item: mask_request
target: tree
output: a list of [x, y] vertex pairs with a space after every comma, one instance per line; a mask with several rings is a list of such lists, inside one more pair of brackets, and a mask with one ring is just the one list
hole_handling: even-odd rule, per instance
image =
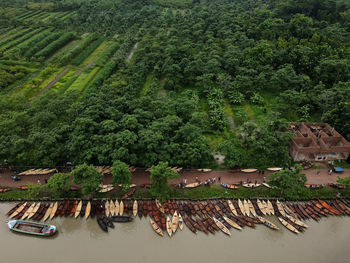
[[174, 179], [179, 177], [179, 174], [171, 169], [172, 168], [168, 167], [168, 162], [159, 162], [157, 166], [152, 166], [151, 177], [151, 185], [150, 192], [152, 196], [164, 199], [168, 197], [170, 192], [170, 188], [168, 185], [168, 179]]
[[36, 184], [28, 183], [27, 186], [29, 197], [34, 198], [42, 197], [45, 194], [47, 194], [47, 187], [46, 185]]
[[103, 182], [103, 178], [102, 174], [98, 172], [96, 168], [94, 168], [91, 164], [90, 166], [85, 163], [84, 164], [77, 166], [72, 172], [73, 179], [73, 183], [77, 184], [81, 184], [82, 188], [82, 192], [84, 195], [89, 194], [94, 192], [98, 189], [100, 184]]
[[113, 176], [112, 184], [117, 185], [121, 184], [122, 186], [123, 191], [125, 191], [129, 189], [131, 184], [131, 179], [132, 175], [130, 171], [129, 170], [128, 165], [123, 162], [119, 160], [115, 160], [113, 164], [112, 176]]
[[295, 171], [285, 170], [278, 172], [269, 175], [269, 184], [274, 187], [276, 187], [275, 191], [276, 190], [284, 197], [289, 199], [293, 199], [303, 197], [307, 197], [309, 193], [305, 187], [305, 182], [306, 184], [307, 179], [305, 174], [300, 174], [303, 168], [299, 165], [297, 165]]
[[62, 197], [69, 189], [70, 191], [71, 184], [70, 180], [71, 178], [71, 174], [65, 173], [57, 173], [50, 177], [47, 183], [47, 185], [48, 189], [52, 192], [53, 196], [58, 197]]
[[350, 191], [350, 176], [346, 176], [348, 177], [340, 178], [338, 177], [337, 181], [338, 183], [344, 185], [348, 191], [349, 189]]

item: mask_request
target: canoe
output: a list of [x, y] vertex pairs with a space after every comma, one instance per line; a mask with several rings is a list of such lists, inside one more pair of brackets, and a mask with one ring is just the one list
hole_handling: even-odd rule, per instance
[[122, 223], [126, 222], [130, 222], [134, 219], [132, 217], [128, 216], [112, 216], [110, 219], [114, 222]]
[[183, 230], [183, 219], [180, 213], [179, 214], [179, 221], [178, 222], [180, 230]]
[[280, 171], [283, 169], [278, 167], [273, 167], [271, 168], [267, 168], [267, 170], [277, 172], [275, 171]]
[[242, 228], [235, 222], [229, 218], [225, 216], [223, 216], [223, 219], [230, 225], [234, 228], [238, 230], [242, 230]]
[[135, 217], [137, 215], [138, 209], [138, 203], [135, 199], [134, 201], [133, 206], [133, 216]]
[[41, 204], [40, 202], [38, 203], [37, 203], [31, 212], [28, 216], [27, 219], [29, 219], [33, 217], [36, 213], [38, 210]]
[[225, 224], [223, 224], [218, 220], [214, 217], [213, 218], [213, 219], [218, 228], [224, 233], [228, 235], [231, 235], [230, 231], [226, 228], [227, 227], [223, 225]]
[[49, 217], [54, 206], [54, 203], [50, 203], [50, 205], [48, 209], [47, 209], [43, 218], [43, 222], [45, 222]]
[[247, 183], [243, 184], [244, 187], [249, 188], [254, 188], [260, 186], [261, 184], [250, 183]]
[[268, 206], [268, 205], [267, 201], [262, 200], [261, 202], [262, 204], [265, 208], [266, 215], [271, 215], [270, 210]]
[[248, 199], [247, 203], [248, 201], [248, 204], [250, 213], [255, 217], [257, 216], [257, 214], [251, 201], [251, 200]]
[[79, 215], [81, 211], [83, 203], [81, 199], [80, 201], [75, 212], [74, 218], [75, 217], [76, 219]]
[[274, 230], [279, 230], [279, 228], [274, 224], [263, 217], [258, 216], [258, 219], [266, 226]]
[[194, 182], [196, 183], [193, 183], [185, 185], [186, 188], [194, 188], [200, 186], [200, 183], [198, 182]]
[[338, 215], [342, 215], [341, 214], [338, 210], [336, 210], [332, 207], [323, 201], [319, 199], [318, 202], [319, 200], [319, 204], [320, 202], [322, 206], [323, 206], [334, 214]]
[[275, 214], [274, 209], [271, 202], [268, 200], [267, 203], [267, 207], [270, 215], [274, 215]]
[[52, 220], [55, 215], [58, 208], [58, 202], [55, 202], [55, 203], [51, 211], [50, 216], [50, 220]]
[[155, 232], [161, 236], [163, 236], [163, 232], [159, 226], [151, 219], [150, 220], [151, 225]]
[[114, 202], [111, 200], [109, 203], [109, 208], [110, 214], [111, 216], [116, 215], [116, 212]]
[[222, 183], [221, 186], [225, 188], [232, 189], [238, 189], [238, 186], [237, 186], [233, 184], [226, 184]]
[[101, 193], [105, 193], [110, 191], [114, 189], [113, 185], [100, 185], [101, 189], [98, 191]]
[[21, 218], [21, 220], [22, 220], [28, 217], [31, 213], [35, 206], [35, 203], [33, 203], [23, 215]]
[[160, 212], [164, 213], [164, 211], [165, 213], [164, 208], [161, 204], [157, 198], [155, 201], [157, 207], [160, 211]]
[[251, 215], [250, 214], [250, 210], [248, 202], [247, 203], [246, 199], [244, 199], [243, 204], [246, 217], [247, 216]]
[[280, 203], [278, 199], [276, 203], [278, 210], [283, 217], [287, 216], [286, 215], [285, 211], [284, 210], [281, 201]]
[[279, 220], [282, 224], [283, 225], [292, 232], [297, 234], [300, 233], [295, 227], [282, 218], [280, 217], [278, 217]]
[[9, 217], [10, 218], [12, 218], [18, 215], [24, 208], [27, 204], [27, 202], [24, 203], [17, 208]]
[[257, 171], [258, 170], [253, 168], [251, 169], [243, 169], [240, 171], [247, 173], [252, 173]]
[[85, 212], [85, 217], [87, 220], [89, 216], [91, 211], [91, 202], [89, 201], [86, 207]]
[[30, 221], [20, 220], [12, 220], [7, 223], [9, 228], [13, 231], [22, 233], [35, 235], [40, 236], [51, 236], [55, 234], [57, 229], [56, 226], [47, 224], [34, 222]]
[[124, 205], [123, 201], [120, 201], [119, 208], [119, 215], [122, 216], [124, 212]]
[[308, 225], [307, 225], [301, 221], [291, 216], [287, 215], [285, 216], [291, 221], [297, 225], [301, 226], [302, 227], [308, 228]]
[[262, 185], [268, 188], [272, 188], [271, 187], [270, 185], [266, 183], [262, 183]]
[[103, 231], [108, 232], [108, 229], [107, 224], [106, 224], [101, 216], [98, 216], [97, 219], [98, 224]]
[[178, 225], [179, 218], [177, 212], [178, 211], [175, 211], [172, 218], [172, 229], [173, 233], [175, 233], [177, 229]]
[[167, 232], [170, 237], [172, 236], [172, 224], [170, 219], [168, 215], [167, 217], [166, 226]]
[[238, 205], [242, 214], [245, 215], [246, 215], [245, 210], [245, 209], [241, 200], [239, 198], [238, 201]]
[[259, 208], [263, 215], [266, 215], [266, 208], [265, 207], [259, 199], [257, 199], [257, 204]]
[[228, 200], [228, 204], [231, 211], [235, 216], [238, 216], [238, 214], [231, 200]]
[[117, 199], [115, 202], [115, 215], [118, 216], [119, 214], [119, 202]]
[[105, 215], [108, 217], [110, 214], [110, 207], [109, 200], [106, 200], [105, 205]]

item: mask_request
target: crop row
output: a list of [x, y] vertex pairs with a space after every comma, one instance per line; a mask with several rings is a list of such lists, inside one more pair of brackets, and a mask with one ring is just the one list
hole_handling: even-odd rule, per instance
[[19, 20], [23, 20], [36, 15], [42, 12], [40, 11], [42, 10], [37, 10], [33, 11], [30, 11], [28, 14], [28, 12], [22, 15], [23, 16], [18, 16], [17, 19]]
[[100, 54], [98, 60], [96, 62], [97, 65], [102, 67], [102, 66], [106, 65], [105, 64], [116, 51], [120, 45], [119, 40], [118, 42], [114, 42]]
[[24, 56], [29, 59], [30, 58], [35, 54], [44, 48], [50, 43], [55, 40], [59, 38], [60, 34], [61, 33], [56, 32], [56, 33], [49, 34], [49, 35], [40, 41], [38, 42], [25, 52]]
[[79, 65], [95, 50], [103, 41], [103, 39], [101, 38], [99, 38], [94, 41], [84, 50], [76, 57], [72, 60], [72, 64], [75, 65]]
[[10, 36], [6, 38], [1, 41], [0, 42], [0, 46], [2, 46], [22, 36], [25, 34], [26, 34], [32, 31], [33, 30], [29, 28], [26, 28], [22, 29], [16, 33], [11, 35]]
[[90, 35], [84, 40], [76, 47], [70, 51], [65, 55], [59, 58], [58, 61], [62, 66], [70, 61], [85, 49], [92, 41], [96, 40], [97, 36], [95, 35]]

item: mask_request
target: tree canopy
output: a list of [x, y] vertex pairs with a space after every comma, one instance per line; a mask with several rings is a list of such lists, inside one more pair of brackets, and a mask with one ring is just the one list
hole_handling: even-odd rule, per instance
[[150, 192], [152, 196], [159, 198], [164, 199], [168, 197], [170, 193], [170, 188], [168, 185], [168, 179], [174, 179], [179, 177], [179, 174], [171, 169], [172, 168], [168, 167], [168, 162], [159, 162], [159, 164], [154, 166], [152, 166], [151, 175], [151, 185]]
[[93, 193], [99, 189], [99, 185], [103, 182], [103, 178], [102, 174], [98, 172], [96, 168], [95, 169], [92, 165], [88, 165], [84, 163], [84, 164], [78, 166], [72, 171], [73, 181], [74, 184], [80, 184], [82, 187], [82, 193], [85, 195], [92, 193]]
[[121, 161], [117, 160], [113, 162], [113, 166], [112, 175], [113, 177], [112, 184], [117, 185], [121, 184], [124, 191], [129, 189], [131, 184], [131, 179], [132, 175], [129, 169], [128, 165]]

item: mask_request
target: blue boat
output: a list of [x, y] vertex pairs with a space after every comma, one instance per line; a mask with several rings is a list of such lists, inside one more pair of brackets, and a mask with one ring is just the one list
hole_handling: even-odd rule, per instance
[[335, 167], [334, 166], [334, 170], [336, 173], [340, 173], [344, 172], [343, 168], [339, 166]]

